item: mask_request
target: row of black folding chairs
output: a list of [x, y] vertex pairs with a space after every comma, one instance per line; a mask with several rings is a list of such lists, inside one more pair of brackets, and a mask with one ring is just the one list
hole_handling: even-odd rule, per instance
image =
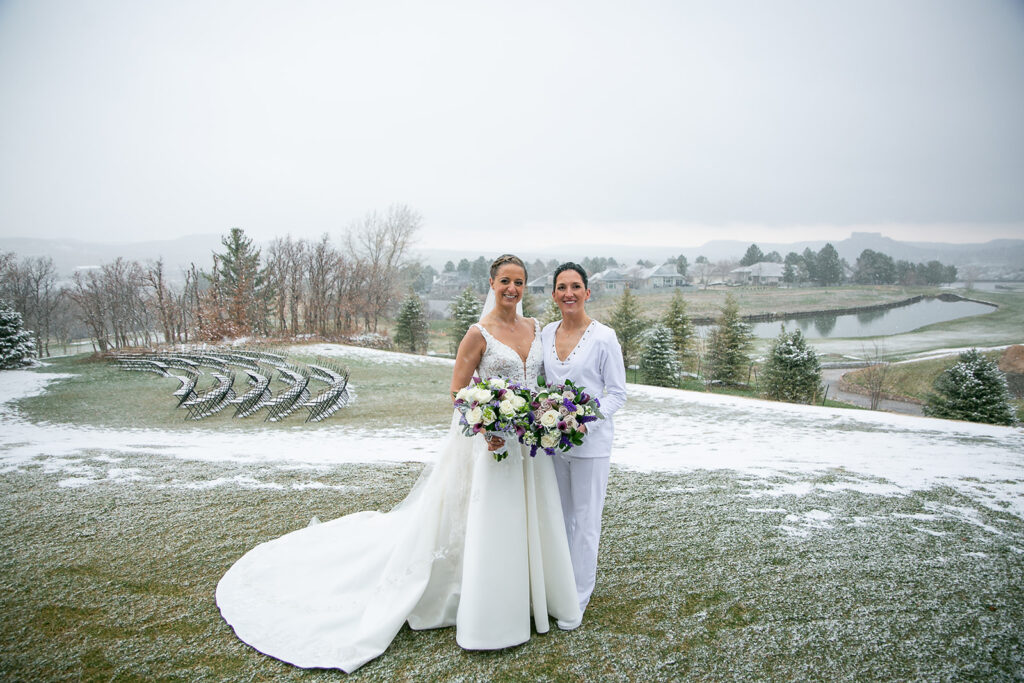
[[[320, 358], [317, 363], [302, 367], [289, 363], [283, 355], [271, 352], [241, 349], [221, 350], [205, 348], [192, 351], [156, 353], [130, 353], [110, 354], [118, 366], [126, 369], [147, 371], [179, 380], [180, 385], [172, 394], [178, 398], [178, 407], [185, 407], [190, 420], [198, 420], [221, 411], [229, 405], [235, 406], [235, 417], [244, 418], [267, 408], [266, 420], [276, 422], [305, 407], [309, 412], [306, 421], [319, 421], [333, 414], [346, 405], [350, 396], [347, 389], [348, 372]], [[241, 367], [248, 377], [249, 390], [237, 396], [233, 386], [235, 374], [228, 366]], [[275, 396], [270, 389], [273, 371], [267, 372], [260, 363], [272, 366], [278, 370], [278, 378], [289, 387]], [[211, 376], [217, 381], [216, 385], [200, 393], [196, 389], [204, 367], [212, 369]], [[310, 388], [311, 379], [328, 385], [314, 396]], [[170, 368], [184, 372], [171, 372]]]
[[251, 388], [244, 394], [233, 401], [236, 406], [234, 418], [244, 418], [261, 410], [268, 401], [272, 399], [272, 394], [269, 387], [270, 377], [251, 370], [245, 370]]
[[310, 411], [305, 422], [318, 422], [328, 417], [347, 405], [349, 397], [347, 388], [348, 374], [340, 375], [315, 397], [307, 401], [304, 406]]
[[200, 394], [180, 404], [187, 409], [189, 419], [199, 420], [219, 412], [225, 408], [235, 396], [233, 389], [234, 373], [230, 372], [223, 374], [219, 372], [210, 373], [218, 381], [215, 386]]
[[280, 421], [294, 412], [308, 400], [310, 393], [308, 388], [310, 377], [309, 373], [298, 370], [293, 367], [283, 367], [279, 369], [280, 374], [279, 379], [290, 385], [288, 389], [282, 392], [265, 404], [268, 408], [268, 413], [265, 420], [272, 422]]

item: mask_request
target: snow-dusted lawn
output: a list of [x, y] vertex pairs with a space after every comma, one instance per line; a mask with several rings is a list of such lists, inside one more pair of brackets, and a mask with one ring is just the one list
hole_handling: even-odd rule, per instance
[[[852, 410], [816, 408], [632, 385], [629, 403], [619, 416], [597, 594], [580, 632], [535, 637], [529, 644], [502, 653], [470, 654], [457, 650], [452, 632], [401, 633], [387, 655], [359, 672], [365, 678], [460, 676], [485, 678], [494, 668], [528, 678], [877, 678], [1012, 677], [1024, 668], [1024, 431]], [[444, 429], [436, 423], [370, 430], [339, 422], [321, 428], [193, 430], [113, 429], [28, 422], [12, 401], [40, 391], [57, 376], [42, 371], [0, 372], [0, 474], [2, 539], [0, 671], [23, 677], [179, 675], [220, 679], [289, 677], [298, 672], [239, 646], [217, 616], [211, 592], [222, 571], [249, 546], [304, 524], [314, 514], [324, 519], [366, 508], [387, 508], [403, 496]], [[326, 345], [310, 352], [447, 373], [451, 362]]]

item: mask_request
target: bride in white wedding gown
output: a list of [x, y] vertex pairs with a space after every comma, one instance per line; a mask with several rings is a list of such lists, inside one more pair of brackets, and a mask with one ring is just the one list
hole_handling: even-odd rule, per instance
[[[549, 455], [528, 456], [517, 442], [508, 443], [509, 457], [495, 462], [483, 437], [463, 437], [455, 412], [447, 437], [438, 444], [438, 460], [425, 471], [408, 496], [389, 512], [362, 512], [298, 530], [253, 548], [231, 567], [218, 584], [216, 598], [220, 612], [242, 640], [263, 653], [301, 667], [337, 668], [350, 672], [383, 653], [406, 620], [414, 630], [455, 625], [457, 643], [465, 649], [500, 649], [529, 641], [531, 612], [538, 634], [549, 631], [549, 615], [565, 630], [579, 626], [580, 614], [553, 466]], [[526, 281], [526, 267], [517, 257], [505, 255], [491, 265], [491, 283], [494, 305], [467, 333], [458, 351], [451, 389], [467, 386], [475, 372], [482, 378], [498, 376], [533, 387], [544, 365], [538, 323], [517, 313]]]

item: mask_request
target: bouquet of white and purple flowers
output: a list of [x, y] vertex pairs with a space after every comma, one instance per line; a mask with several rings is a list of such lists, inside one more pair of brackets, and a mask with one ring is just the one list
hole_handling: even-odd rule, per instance
[[519, 438], [522, 443], [530, 447], [530, 455], [534, 457], [538, 448], [543, 449], [548, 455], [553, 455], [556, 448], [564, 452], [582, 444], [585, 433], [580, 427], [603, 417], [600, 411], [600, 400], [575, 385], [571, 380], [548, 387], [543, 377], [538, 377], [538, 389], [532, 400], [529, 427]]
[[521, 438], [530, 427], [530, 409], [533, 396], [530, 390], [519, 385], [498, 377], [492, 377], [484, 380], [474, 376], [473, 383], [455, 393], [454, 407], [461, 413], [460, 423], [466, 436], [484, 433], [486, 437], [497, 436], [505, 440], [506, 444], [492, 453], [498, 462], [507, 456], [507, 444], [510, 439]]

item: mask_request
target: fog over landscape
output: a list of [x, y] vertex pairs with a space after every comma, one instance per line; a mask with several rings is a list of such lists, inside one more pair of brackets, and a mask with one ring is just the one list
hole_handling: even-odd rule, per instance
[[714, 240], [783, 244], [845, 240], [854, 232], [876, 232], [899, 241], [969, 243], [1024, 236], [1024, 7], [1014, 0], [869, 2], [758, 2], [520, 3], [503, 8], [449, 0], [423, 5], [388, 0], [368, 5], [307, 0], [299, 3], [201, 2], [154, 3], [41, 1], [0, 4], [0, 237], [125, 242], [222, 235], [236, 225], [261, 242], [286, 234], [309, 238], [338, 233], [367, 213], [401, 202], [422, 214], [421, 247], [454, 250], [476, 241], [539, 253], [576, 243], [695, 248]]

